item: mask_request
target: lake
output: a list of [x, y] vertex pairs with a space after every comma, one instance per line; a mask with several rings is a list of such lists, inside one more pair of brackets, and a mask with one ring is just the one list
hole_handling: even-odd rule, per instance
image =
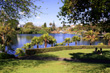
[[[15, 42], [12, 46], [14, 49], [23, 47], [24, 44], [29, 43], [30, 43], [32, 38], [35, 36], [39, 37], [43, 34], [17, 34], [17, 38]], [[72, 38], [73, 36], [77, 36], [79, 35], [71, 34], [48, 34], [54, 37], [57, 41], [57, 43], [59, 43], [63, 42], [65, 38]], [[106, 40], [105, 42], [101, 37], [99, 40], [92, 43], [92, 45], [97, 45], [99, 43], [104, 42], [102, 43], [107, 44]], [[80, 45], [89, 45], [89, 41], [83, 41], [81, 38], [80, 42], [79, 40], [77, 44]], [[73, 42], [68, 45], [73, 46], [75, 45], [75, 42]], [[44, 48], [44, 44], [42, 45], [40, 45], [39, 48]], [[48, 43], [47, 47], [51, 47], [50, 43], [49, 45]], [[38, 47], [36, 46], [32, 47], [34, 48]], [[82, 39], [82, 36], [78, 36], [81, 37]], [[11, 52], [10, 50], [9, 52]], [[67, 44], [66, 45], [67, 47]]]

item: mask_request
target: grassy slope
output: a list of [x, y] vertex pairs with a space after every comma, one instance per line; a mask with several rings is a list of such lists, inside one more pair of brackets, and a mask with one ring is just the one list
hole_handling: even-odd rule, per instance
[[[0, 73], [109, 73], [110, 71], [110, 64], [104, 64], [88, 63], [75, 62], [61, 61], [45, 61], [41, 60], [43, 61], [39, 60], [0, 60]], [[79, 50], [80, 49], [76, 50], [67, 50], [55, 52], [49, 52], [45, 54], [51, 54], [56, 56], [66, 58], [64, 57], [68, 58], [72, 57], [68, 54], [70, 53], [74, 53], [72, 52], [76, 53], [80, 52], [85, 53], [92, 53], [93, 51], [93, 49], [83, 49]], [[105, 50], [107, 50], [106, 48]], [[44, 53], [43, 55], [45, 55]]]

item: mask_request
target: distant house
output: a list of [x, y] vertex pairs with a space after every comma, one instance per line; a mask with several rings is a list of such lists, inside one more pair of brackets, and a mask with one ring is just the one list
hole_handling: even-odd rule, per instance
[[69, 26], [72, 28], [73, 28], [76, 26], [74, 25]]

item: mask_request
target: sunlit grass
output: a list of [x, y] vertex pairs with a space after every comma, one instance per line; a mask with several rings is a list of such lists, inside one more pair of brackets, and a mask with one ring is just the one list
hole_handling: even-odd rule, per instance
[[[60, 58], [70, 58], [73, 57], [69, 54], [74, 53], [86, 53], [84, 54], [89, 53], [94, 53], [92, 52], [96, 49], [78, 49], [76, 50], [65, 50], [61, 51], [51, 52], [43, 53], [45, 54], [49, 54], [57, 56]], [[103, 51], [110, 51], [110, 49], [103, 49]]]
[[[110, 64], [96, 63], [79, 62], [67, 61], [58, 61], [42, 60], [18, 60], [12, 59], [8, 59], [6, 60], [0, 60], [0, 73], [109, 73], [110, 71]], [[39, 56], [44, 57], [53, 57], [65, 58], [69, 58], [73, 57], [69, 54], [72, 53], [85, 53], [83, 54], [93, 53], [94, 49], [79, 49], [77, 50], [66, 50], [54, 52], [50, 52], [37, 55], [35, 56], [41, 57]], [[110, 51], [110, 49], [103, 49], [103, 51]]]

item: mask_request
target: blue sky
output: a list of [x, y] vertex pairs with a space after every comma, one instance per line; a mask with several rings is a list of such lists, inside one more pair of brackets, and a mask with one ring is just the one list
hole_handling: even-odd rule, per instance
[[[21, 19], [19, 22], [21, 23], [19, 24], [24, 24], [28, 22], [34, 22], [32, 23], [37, 26], [41, 26], [45, 23], [43, 22], [46, 22], [48, 27], [49, 27], [49, 23], [51, 22], [52, 24], [53, 22], [54, 21], [57, 27], [62, 26], [61, 21], [59, 21], [59, 20], [56, 16], [60, 10], [59, 7], [63, 6], [62, 2], [60, 1], [62, 0], [41, 0], [45, 3], [40, 2], [36, 2], [35, 4], [39, 3], [37, 4], [42, 6], [40, 10], [42, 12], [44, 12], [36, 17], [34, 16], [30, 18], [25, 19]], [[59, 1], [59, 5], [58, 3]]]

